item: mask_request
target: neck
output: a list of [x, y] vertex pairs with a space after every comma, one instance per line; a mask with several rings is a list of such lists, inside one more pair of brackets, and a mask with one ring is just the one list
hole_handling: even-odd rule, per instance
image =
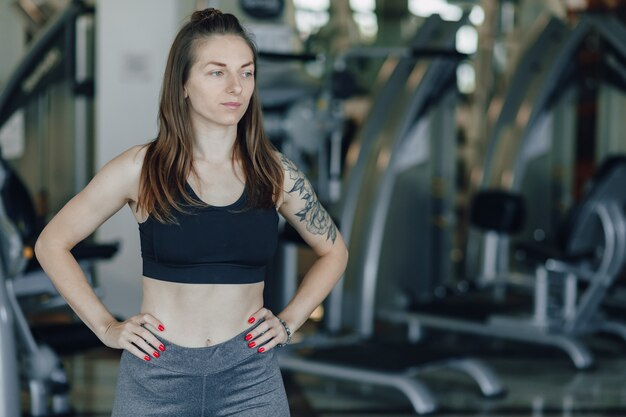
[[230, 126], [223, 129], [216, 129], [209, 131], [196, 131], [194, 141], [193, 158], [216, 163], [231, 161], [236, 139], [236, 126]]

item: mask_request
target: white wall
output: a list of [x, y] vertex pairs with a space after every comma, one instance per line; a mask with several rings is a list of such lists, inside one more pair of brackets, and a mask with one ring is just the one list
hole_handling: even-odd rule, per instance
[[[96, 119], [95, 164], [98, 170], [107, 162], [133, 145], [144, 143], [154, 138], [157, 132], [157, 119], [158, 101], [166, 58], [171, 43], [186, 14], [192, 9], [193, 2], [176, 0], [102, 0], [96, 4]], [[113, 314], [124, 317], [135, 314], [139, 311], [141, 295], [141, 265], [138, 226], [128, 207], [124, 208], [101, 226], [98, 232], [98, 241], [120, 240], [122, 248], [112, 261], [99, 264], [97, 272], [99, 285], [104, 291], [103, 301]]]

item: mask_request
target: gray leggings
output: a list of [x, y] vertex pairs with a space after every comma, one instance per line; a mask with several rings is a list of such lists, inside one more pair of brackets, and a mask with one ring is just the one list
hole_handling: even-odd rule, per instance
[[190, 348], [179, 346], [160, 338], [166, 348], [159, 358], [146, 362], [125, 351], [122, 353], [112, 417], [162, 417], [166, 416], [191, 417], [233, 416], [242, 417], [290, 417], [289, 409], [283, 382], [274, 349], [264, 353], [258, 353], [256, 348], [248, 348], [245, 336], [253, 327], [227, 341], [210, 347]]

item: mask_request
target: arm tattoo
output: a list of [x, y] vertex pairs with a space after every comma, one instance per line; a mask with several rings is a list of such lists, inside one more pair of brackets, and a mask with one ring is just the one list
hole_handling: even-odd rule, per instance
[[295, 180], [294, 185], [289, 193], [297, 191], [301, 197], [305, 202], [305, 206], [300, 212], [296, 213], [301, 222], [305, 222], [307, 230], [312, 233], [322, 235], [326, 235], [326, 240], [331, 239], [334, 244], [337, 234], [337, 230], [330, 216], [319, 202], [311, 185], [302, 172], [289, 160], [283, 155], [281, 158], [283, 165], [288, 172], [290, 179]]

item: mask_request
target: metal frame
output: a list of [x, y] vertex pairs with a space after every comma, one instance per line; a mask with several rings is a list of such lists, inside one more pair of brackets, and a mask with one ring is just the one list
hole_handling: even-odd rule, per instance
[[[608, 185], [612, 192], [598, 191], [595, 195], [596, 203], [592, 204], [578, 226], [585, 231], [592, 213], [600, 217], [605, 238], [604, 263], [593, 273], [590, 290], [584, 293], [578, 304], [574, 306], [573, 275], [580, 277], [581, 270], [569, 264], [564, 293], [565, 303], [564, 310], [571, 318], [565, 323], [554, 324], [547, 319], [547, 284], [549, 277], [540, 271], [537, 277], [534, 317], [529, 320], [510, 317], [493, 317], [485, 322], [473, 322], [458, 318], [449, 318], [404, 311], [382, 310], [379, 317], [396, 323], [409, 323], [409, 334], [419, 334], [422, 326], [556, 346], [566, 351], [577, 368], [588, 368], [593, 362], [593, 357], [587, 348], [576, 338], [579, 334], [602, 330], [614, 330], [624, 338], [624, 327], [616, 323], [603, 321], [597, 312], [598, 306], [611, 282], [615, 279], [616, 272], [624, 263], [623, 213], [614, 207], [624, 207], [624, 202], [619, 200], [624, 181]], [[488, 153], [485, 184], [495, 176], [490, 170], [502, 152], [523, 156], [515, 158], [511, 190], [517, 190], [524, 176], [527, 160], [522, 161], [532, 136], [542, 120], [571, 58], [584, 36], [589, 30], [602, 28], [601, 32], [614, 31], [619, 34], [625, 34], [624, 28], [611, 17], [605, 26], [603, 19], [584, 17], [572, 34], [557, 20], [550, 21], [531, 52], [547, 59], [548, 63], [540, 77], [534, 78], [528, 66], [537, 65], [537, 57], [524, 57], [521, 61], [508, 98], [503, 107]], [[369, 221], [363, 268], [364, 286], [360, 316], [359, 332], [365, 336], [372, 335], [376, 309], [374, 293], [377, 289], [385, 227], [397, 174], [395, 165], [400, 157], [399, 146], [393, 149], [383, 179], [378, 187]], [[497, 253], [508, 252], [508, 239], [499, 239]], [[520, 138], [511, 137], [509, 130], [518, 125], [523, 127]], [[532, 109], [526, 118], [519, 118], [523, 108]], [[511, 140], [516, 140], [517, 146], [512, 146]], [[612, 42], [620, 38], [613, 35]], [[618, 46], [624, 51], [623, 42]], [[618, 171], [615, 176], [624, 174]]]
[[415, 411], [419, 414], [426, 414], [434, 412], [437, 408], [435, 399], [428, 388], [416, 379], [401, 373], [391, 373], [364, 369], [333, 363], [325, 363], [315, 362], [308, 359], [300, 358], [296, 356], [279, 354], [278, 358], [281, 369], [307, 373], [336, 379], [353, 381], [395, 388], [401, 391], [410, 401]]
[[[596, 194], [595, 200], [583, 207], [582, 220], [576, 225], [575, 238], [582, 241], [589, 237], [585, 232], [590, 223], [597, 217], [600, 221], [604, 238], [604, 251], [600, 265], [596, 270], [592, 270], [584, 263], [579, 265], [552, 260], [537, 268], [534, 305], [532, 314], [525, 318], [505, 316], [493, 316], [486, 322], [472, 322], [458, 318], [446, 318], [415, 312], [393, 311], [380, 311], [380, 317], [396, 323], [406, 323], [409, 327], [409, 334], [419, 332], [423, 326], [438, 328], [460, 332], [554, 346], [565, 351], [577, 369], [587, 369], [593, 365], [593, 356], [589, 350], [577, 337], [588, 333], [603, 331], [613, 333], [626, 341], [626, 324], [608, 320], [598, 313], [599, 305], [604, 298], [608, 289], [626, 262], [626, 220], [623, 207], [626, 202], [626, 196], [623, 191], [623, 185], [626, 180], [626, 165], [622, 165], [602, 187]], [[548, 315], [548, 284], [553, 278], [549, 273], [566, 276], [563, 291], [562, 314], [560, 318]], [[589, 282], [589, 288], [578, 298], [576, 292], [578, 278]]]
[[[397, 162], [406, 154], [402, 150], [409, 135], [409, 126], [405, 126], [391, 150], [391, 158], [388, 166], [383, 175], [375, 197], [368, 221], [368, 228], [365, 236], [364, 265], [355, 273], [361, 278], [362, 284], [359, 298], [357, 332], [367, 338], [373, 334], [374, 324], [377, 284], [384, 237], [388, 219], [394, 185], [399, 171], [396, 167]], [[456, 68], [456, 62], [444, 62], [442, 66], [430, 68], [421, 84], [429, 86], [435, 85], [442, 72], [451, 71]], [[418, 90], [408, 114], [419, 114], [431, 98], [430, 91]], [[419, 132], [419, 123], [428, 123], [426, 119], [419, 118], [407, 121], [415, 126]], [[428, 219], [434, 222], [434, 217], [438, 214], [432, 210], [427, 215]], [[447, 100], [443, 99], [442, 109], [446, 111]], [[446, 256], [445, 252], [439, 256]]]
[[[423, 62], [420, 57], [409, 53], [397, 58], [389, 58], [385, 65], [395, 67], [385, 84], [380, 89], [356, 147], [360, 155], [353, 166], [348, 168], [349, 176], [340, 222], [342, 233], [347, 244], [351, 247], [359, 242], [352, 232], [357, 220], [358, 201], [365, 181], [368, 155], [375, 155], [383, 147], [393, 148], [407, 146], [400, 138], [404, 138], [417, 121], [438, 112], [447, 114], [436, 122], [450, 127], [449, 107], [454, 108], [455, 93], [448, 82], [454, 75], [459, 56], [455, 53], [443, 56], [429, 55], [430, 62]], [[400, 390], [408, 397], [417, 413], [422, 414], [436, 411], [436, 402], [429, 389], [415, 378], [417, 374], [427, 370], [446, 369], [463, 373], [471, 377], [478, 385], [483, 395], [490, 397], [503, 395], [504, 389], [497, 376], [485, 363], [472, 359], [446, 359], [400, 372], [387, 372], [359, 367], [336, 362], [332, 363], [298, 356], [297, 349], [320, 347], [319, 339], [312, 338], [280, 351], [279, 362], [281, 369], [370, 384], [386, 386]], [[443, 44], [442, 48], [452, 45], [457, 30], [463, 22], [450, 23], [444, 22], [436, 15], [424, 22], [411, 44], [411, 48], [417, 48], [421, 45]], [[330, 296], [326, 313], [327, 329], [331, 334], [350, 326], [342, 311], [347, 302], [342, 280]], [[354, 338], [322, 336], [322, 345], [339, 345], [368, 338], [363, 332], [358, 331]], [[363, 282], [356, 295], [358, 306], [369, 305], [374, 296], [371, 285]], [[357, 314], [369, 317], [371, 312], [359, 309]], [[294, 265], [286, 264], [285, 269], [293, 271]], [[389, 136], [385, 129], [393, 129], [394, 134]], [[359, 274], [355, 280], [360, 281], [364, 277]], [[284, 280], [296, 279], [292, 277], [283, 276]], [[419, 356], [419, 345], [414, 353]], [[295, 244], [286, 244], [287, 250]], [[292, 295], [286, 294], [287, 300]]]
[[[17, 352], [14, 329], [15, 322], [13, 313], [5, 285], [10, 275], [21, 267], [15, 260], [20, 258], [15, 256], [21, 254], [22, 246], [18, 232], [8, 219], [3, 205], [0, 200], [0, 416], [21, 416], [20, 394], [19, 375], [17, 367]], [[0, 163], [0, 189], [2, 189], [6, 180], [6, 174]]]
[[[348, 247], [353, 239], [353, 229], [357, 220], [358, 201], [363, 189], [367, 170], [372, 168], [368, 164], [368, 156], [380, 151], [377, 147], [386, 140], [381, 136], [384, 129], [399, 124], [395, 129], [407, 129], [404, 113], [393, 111], [404, 106], [397, 101], [405, 99], [406, 92], [416, 88], [415, 79], [422, 79], [416, 67], [417, 59], [428, 58], [450, 59], [456, 62], [464, 56], [453, 49], [449, 34], [456, 31], [466, 20], [466, 15], [459, 22], [445, 23], [437, 16], [432, 16], [424, 22], [406, 48], [392, 47], [363, 47], [351, 49], [337, 58], [336, 67], [341, 68], [345, 66], [345, 61], [354, 57], [385, 58], [374, 91], [373, 105], [358, 136], [351, 145], [345, 171], [347, 172], [340, 214], [340, 225], [342, 236]], [[343, 307], [345, 289], [345, 276], [334, 288], [326, 302], [328, 309], [325, 322], [325, 329], [331, 333], [337, 333], [345, 323]], [[449, 26], [442, 33], [442, 26]]]

